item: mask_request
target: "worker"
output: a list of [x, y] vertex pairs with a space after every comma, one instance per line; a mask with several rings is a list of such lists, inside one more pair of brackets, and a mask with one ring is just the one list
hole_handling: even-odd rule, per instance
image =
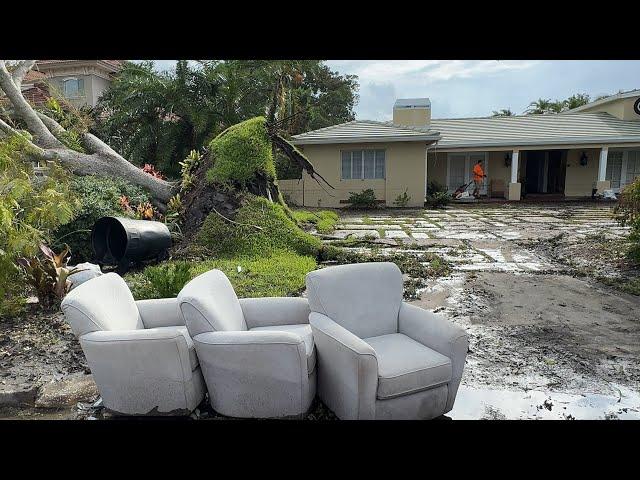
[[473, 169], [473, 178], [475, 187], [474, 188], [473, 195], [475, 198], [479, 198], [480, 194], [479, 192], [483, 182], [483, 180], [486, 176], [483, 170], [482, 165], [482, 160], [478, 160]]

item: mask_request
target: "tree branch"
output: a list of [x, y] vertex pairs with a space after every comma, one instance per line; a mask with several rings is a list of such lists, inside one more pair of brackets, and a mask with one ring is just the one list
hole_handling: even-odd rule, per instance
[[[96, 136], [87, 132], [83, 134], [83, 143], [89, 153], [82, 153], [68, 148], [55, 136], [67, 132], [58, 122], [41, 112], [36, 111], [25, 99], [15, 79], [22, 78], [31, 67], [31, 61], [21, 62], [11, 75], [8, 71], [4, 60], [0, 60], [0, 87], [10, 101], [15, 115], [26, 123], [27, 128], [34, 138], [34, 142], [29, 142], [33, 156], [40, 159], [58, 162], [78, 175], [98, 175], [121, 178], [147, 189], [150, 193], [156, 205], [163, 208], [177, 188], [176, 184], [155, 178], [129, 162]], [[5, 122], [0, 120], [0, 131], [12, 135], [20, 133]]]
[[19, 87], [15, 84], [12, 76], [8, 71], [4, 60], [0, 60], [0, 87], [3, 91], [19, 116], [26, 124], [29, 131], [33, 134], [36, 139], [36, 143], [46, 148], [51, 148], [62, 147], [62, 143], [50, 132], [36, 113], [23, 96]]
[[323, 176], [316, 172], [310, 161], [289, 142], [283, 137], [274, 131], [273, 127], [269, 126], [269, 131], [271, 138], [275, 145], [279, 148], [293, 161], [299, 164], [309, 175], [312, 178], [322, 187], [322, 185], [315, 176], [319, 177], [326, 185], [328, 185], [331, 189], [335, 189]]
[[32, 69], [36, 62], [35, 60], [26, 60], [19, 62], [15, 69], [11, 72], [11, 76], [14, 83], [18, 89], [20, 89], [24, 76]]

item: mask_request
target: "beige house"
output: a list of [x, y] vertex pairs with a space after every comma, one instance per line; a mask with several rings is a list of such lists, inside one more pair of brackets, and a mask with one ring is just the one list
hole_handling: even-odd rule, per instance
[[358, 120], [293, 136], [293, 143], [304, 152], [316, 169], [334, 188], [322, 187], [305, 173], [300, 180], [280, 180], [281, 189], [298, 205], [318, 207], [344, 207], [350, 193], [372, 188], [378, 200], [392, 207], [396, 197], [406, 191], [411, 198], [408, 206], [423, 206], [427, 184], [434, 180], [452, 191], [471, 180], [473, 165], [480, 159], [487, 177], [480, 194], [520, 201], [521, 197], [568, 198], [591, 197], [594, 190], [619, 189], [640, 175], [640, 89], [603, 99], [561, 114], [449, 119], [431, 119], [431, 105], [429, 99], [406, 99], [395, 101], [392, 122]]
[[[37, 60], [34, 70], [43, 75], [43, 79], [50, 89], [53, 88], [76, 107], [88, 106], [95, 107], [99, 98], [109, 86], [116, 73], [121, 69], [122, 61], [118, 60]], [[22, 90], [28, 90], [32, 85], [26, 84]]]

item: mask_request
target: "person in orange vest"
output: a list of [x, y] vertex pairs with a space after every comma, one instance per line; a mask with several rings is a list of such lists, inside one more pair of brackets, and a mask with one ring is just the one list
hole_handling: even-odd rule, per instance
[[473, 178], [475, 186], [473, 193], [474, 198], [479, 198], [480, 195], [479, 192], [483, 182], [483, 180], [486, 176], [483, 170], [482, 165], [482, 160], [478, 160], [473, 169]]

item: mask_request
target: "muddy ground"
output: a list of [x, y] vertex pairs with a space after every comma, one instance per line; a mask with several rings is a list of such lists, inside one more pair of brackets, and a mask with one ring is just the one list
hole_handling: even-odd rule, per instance
[[[443, 210], [384, 210], [362, 213], [343, 213], [333, 239], [366, 238], [370, 243], [359, 244], [353, 251], [373, 255], [406, 254], [422, 258], [426, 252], [440, 255], [451, 267], [446, 277], [420, 279], [414, 304], [444, 314], [470, 334], [470, 350], [455, 407], [447, 416], [456, 419], [518, 419], [523, 418], [584, 419], [615, 419], [640, 418], [640, 296], [633, 294], [640, 270], [627, 262], [624, 253], [628, 231], [614, 222], [611, 205], [569, 203], [545, 205], [456, 205]], [[0, 323], [0, 418], [105, 418], [104, 409], [91, 407], [98, 394], [90, 388], [89, 372], [78, 344], [59, 313], [39, 318], [32, 316], [22, 323]], [[307, 419], [329, 419], [335, 417], [318, 401]], [[203, 403], [193, 417], [213, 419], [221, 418]], [[70, 379], [69, 388], [55, 388]], [[61, 408], [50, 408], [57, 401]]]
[[[427, 251], [439, 254], [452, 265], [452, 275], [428, 281], [415, 304], [446, 315], [470, 333], [470, 351], [455, 409], [448, 415], [454, 418], [640, 418], [640, 296], [625, 293], [640, 275], [639, 269], [628, 262], [624, 254], [627, 232], [614, 221], [610, 205], [569, 203], [546, 205], [499, 205], [455, 206], [442, 211], [424, 210], [411, 214], [388, 212], [345, 216], [336, 237], [362, 236], [361, 232], [383, 239], [394, 239], [398, 244], [397, 250], [417, 254]], [[371, 253], [384, 256], [386, 248]]]

